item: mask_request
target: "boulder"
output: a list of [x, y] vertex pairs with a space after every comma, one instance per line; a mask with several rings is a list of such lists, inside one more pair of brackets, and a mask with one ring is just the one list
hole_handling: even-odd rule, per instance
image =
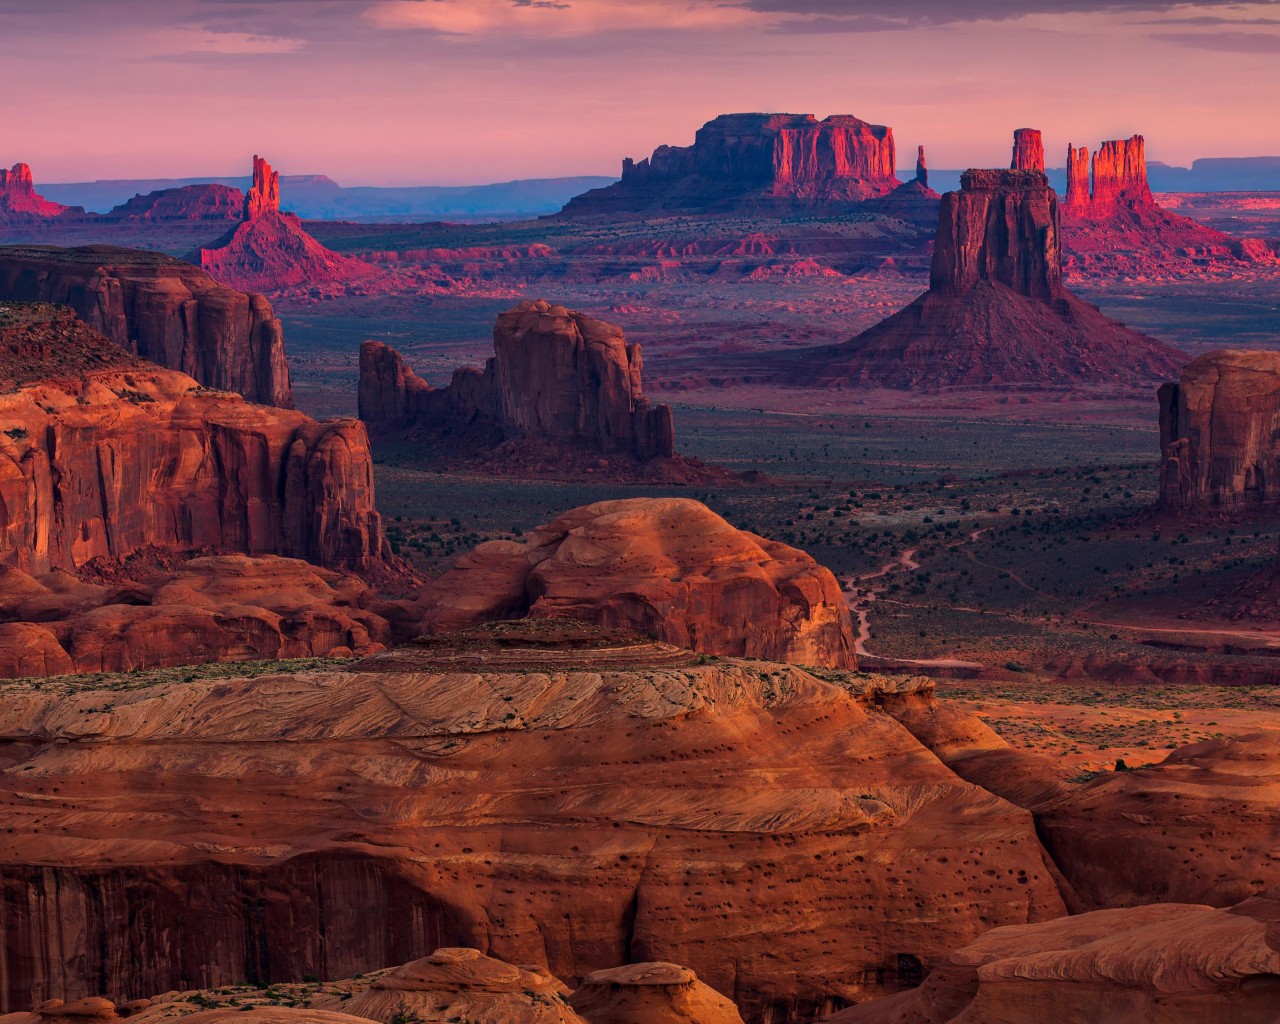
[[570, 1004], [593, 1024], [742, 1024], [742, 1018], [733, 1002], [699, 980], [692, 970], [675, 964], [657, 962], [635, 964], [594, 972], [586, 977], [570, 999]]

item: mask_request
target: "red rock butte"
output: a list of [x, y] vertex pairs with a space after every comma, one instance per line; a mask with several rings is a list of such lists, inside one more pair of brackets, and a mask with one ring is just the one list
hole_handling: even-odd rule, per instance
[[47, 200], [36, 192], [30, 167], [24, 163], [18, 163], [8, 170], [0, 169], [0, 222], [59, 217], [67, 213], [84, 214], [83, 208], [73, 208]]
[[1045, 157], [1042, 136], [1040, 130], [1024, 128], [1015, 130], [1011, 165], [1012, 170], [1036, 171], [1044, 173], [1045, 169]]
[[716, 212], [747, 208], [786, 209], [822, 203], [854, 203], [889, 194], [901, 184], [896, 177], [896, 155], [892, 130], [849, 115], [833, 115], [820, 121], [810, 114], [723, 114], [701, 126], [691, 147], [659, 146], [647, 160], [624, 159], [620, 182], [572, 199], [561, 212], [569, 216], [686, 210]]
[[1156, 205], [1148, 183], [1144, 138], [1139, 134], [1125, 140], [1114, 140], [1103, 142], [1090, 163], [1087, 149], [1069, 146], [1067, 160], [1068, 178], [1065, 208], [1069, 215], [1075, 217], [1106, 218], [1123, 209], [1139, 209]]

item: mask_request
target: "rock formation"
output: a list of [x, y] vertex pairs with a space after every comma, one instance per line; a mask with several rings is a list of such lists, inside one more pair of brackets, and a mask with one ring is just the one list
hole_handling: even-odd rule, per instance
[[1015, 130], [1011, 166], [1011, 170], [1045, 172], [1045, 157], [1041, 131], [1033, 129], [1023, 128]]
[[1121, 208], [1137, 208], [1154, 205], [1154, 199], [1148, 184], [1144, 137], [1136, 135], [1127, 140], [1113, 140], [1103, 142], [1092, 158], [1092, 183], [1090, 209], [1090, 216], [1106, 216]]
[[188, 257], [219, 281], [231, 287], [268, 292], [333, 288], [369, 282], [380, 274], [377, 268], [357, 259], [332, 252], [307, 233], [296, 215], [280, 211], [279, 175], [265, 160], [254, 155], [253, 184], [245, 199], [243, 219], [234, 229], [207, 247], [202, 247]]
[[1091, 204], [1090, 181], [1091, 174], [1088, 149], [1082, 147], [1078, 149], [1069, 145], [1067, 159], [1067, 185], [1064, 210], [1069, 216], [1080, 216], [1087, 213]]
[[692, 970], [672, 963], [640, 963], [594, 972], [585, 978], [571, 997], [570, 1004], [593, 1024], [742, 1024], [742, 1019], [734, 1003], [699, 980]]
[[251, 401], [291, 409], [292, 395], [281, 325], [265, 298], [224, 287], [188, 263], [155, 253], [98, 245], [67, 249], [31, 245], [0, 247], [0, 301], [61, 303], [70, 307], [87, 323], [120, 346], [159, 365], [187, 374], [204, 386], [239, 393]]
[[817, 204], [849, 204], [888, 194], [898, 186], [893, 131], [849, 115], [833, 115], [819, 122], [812, 114], [723, 114], [701, 126], [691, 147], [659, 146], [648, 160], [624, 159], [620, 182], [588, 192], [568, 202], [561, 213], [570, 216], [676, 211], [717, 212], [744, 209], [789, 209]]
[[922, 188], [928, 188], [928, 176], [927, 165], [924, 145], [919, 145], [918, 150], [915, 180]]
[[457, 667], [475, 645], [406, 647], [365, 661], [358, 670], [197, 679], [128, 687], [12, 687], [0, 704], [6, 783], [0, 790], [0, 902], [7, 939], [0, 947], [3, 1011], [103, 992], [120, 1001], [178, 989], [350, 977], [442, 947], [468, 946], [512, 964], [538, 964], [568, 982], [633, 961], [684, 963], [709, 987], [732, 996], [745, 1019], [794, 1024], [918, 980], [919, 969], [994, 927], [1056, 918], [1065, 911], [1028, 813], [960, 780], [877, 706], [878, 686], [901, 683], [852, 673], [822, 679], [789, 664], [686, 657], [677, 665], [659, 643], [646, 667], [643, 638], [631, 638], [621, 666], [602, 647], [570, 653], [549, 669], [544, 648], [523, 649], [509, 622], [488, 665]]
[[[32, 576], [16, 568], [0, 568], [0, 677], [46, 676], [88, 672], [121, 672], [215, 662], [333, 656], [367, 656], [381, 650], [393, 638], [389, 622], [368, 609], [376, 597], [363, 582], [349, 575], [325, 570], [296, 559], [228, 555], [181, 559], [162, 549], [143, 550], [102, 580], [82, 579], [60, 570]], [[90, 562], [82, 576], [93, 577], [96, 563]]]
[[69, 213], [83, 214], [84, 210], [78, 207], [74, 208], [47, 200], [36, 192], [30, 167], [24, 163], [18, 163], [8, 170], [0, 169], [0, 224], [11, 222], [59, 217]]
[[1166, 511], [1183, 514], [1235, 513], [1272, 505], [1280, 499], [1280, 352], [1238, 349], [1209, 352], [1184, 366], [1179, 380], [1159, 387], [1161, 467], [1159, 500]]
[[639, 498], [602, 502], [576, 509], [531, 532], [523, 541], [490, 541], [461, 558], [448, 573], [429, 584], [418, 598], [425, 632], [446, 632], [482, 622], [522, 617], [578, 619], [656, 636], [669, 643], [708, 654], [743, 656], [819, 666], [854, 667], [854, 636], [846, 603], [833, 574], [802, 551], [735, 529], [701, 503], [689, 499]]
[[1133, 386], [1161, 379], [1180, 368], [1183, 357], [1173, 349], [1114, 322], [1063, 287], [1059, 206], [1044, 174], [1037, 171], [968, 170], [963, 176], [961, 190], [942, 197], [929, 291], [895, 315], [840, 346], [787, 352], [755, 362], [772, 366], [766, 379], [805, 386], [875, 386], [934, 389], [957, 386], [1032, 386], [1060, 388], [1083, 384]]
[[241, 218], [245, 203], [245, 196], [239, 189], [219, 184], [203, 184], [154, 191], [145, 195], [140, 194], [100, 217], [103, 222], [142, 221], [152, 223], [199, 222], [238, 222]]
[[8, 392], [0, 395], [0, 516], [0, 562], [36, 574], [79, 567], [95, 558], [120, 559], [150, 544], [186, 553], [213, 550], [298, 557], [323, 565], [371, 572], [383, 564], [383, 529], [373, 503], [372, 461], [363, 424], [356, 420], [318, 422], [296, 412], [255, 405], [228, 393], [210, 391], [188, 376], [143, 362], [118, 348], [62, 307], [36, 305], [0, 305], [0, 379]]
[[448, 388], [434, 389], [415, 374], [395, 350], [374, 340], [362, 343], [360, 358], [359, 413], [375, 437], [400, 433], [424, 440], [443, 440], [456, 449], [491, 449], [507, 440], [529, 440], [553, 444], [562, 461], [572, 459], [575, 451], [622, 456], [641, 462], [675, 459], [673, 420], [668, 405], [653, 406], [643, 395], [641, 346], [627, 343], [619, 327], [541, 300], [524, 302], [498, 317], [494, 330], [494, 353], [482, 370], [459, 368]]
[[831, 1024], [1021, 1024], [1041, 1019], [1060, 1024], [1122, 1024], [1157, 1020], [1163, 1024], [1203, 1024], [1212, 1020], [1271, 1024], [1280, 1008], [1280, 889], [1225, 910], [1186, 904], [1162, 904], [1130, 909], [1105, 910], [1033, 925], [996, 928], [942, 960], [918, 989], [865, 1004], [829, 1017]]

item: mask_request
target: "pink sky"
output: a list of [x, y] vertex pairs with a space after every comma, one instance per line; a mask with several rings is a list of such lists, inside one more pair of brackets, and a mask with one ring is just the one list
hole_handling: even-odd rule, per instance
[[1185, 165], [1200, 156], [1280, 155], [1280, 2], [1171, 4], [1154, 0], [633, 0], [0, 0], [0, 64], [7, 95], [0, 163], [30, 162], [38, 181], [244, 174], [253, 152], [265, 153], [284, 174], [325, 173], [345, 184], [447, 184], [580, 174], [615, 174], [623, 156], [645, 157], [658, 143], [689, 144], [697, 126], [720, 112], [755, 110], [854, 114], [894, 128], [902, 165], [922, 142], [934, 168], [998, 164], [1007, 158], [1010, 131], [1023, 125], [1043, 128], [1052, 165], [1061, 165], [1065, 145], [1144, 133], [1150, 159]]

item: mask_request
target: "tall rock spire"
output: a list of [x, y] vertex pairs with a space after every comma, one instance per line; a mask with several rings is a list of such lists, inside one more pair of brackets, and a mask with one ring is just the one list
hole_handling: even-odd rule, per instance
[[1041, 131], [1035, 129], [1023, 128], [1015, 131], [1012, 158], [1010, 168], [1014, 170], [1045, 172], [1045, 157]]
[[246, 198], [245, 209], [245, 219], [251, 221], [273, 212], [280, 212], [280, 188], [278, 172], [274, 171], [266, 160], [255, 154], [253, 158], [253, 184]]

